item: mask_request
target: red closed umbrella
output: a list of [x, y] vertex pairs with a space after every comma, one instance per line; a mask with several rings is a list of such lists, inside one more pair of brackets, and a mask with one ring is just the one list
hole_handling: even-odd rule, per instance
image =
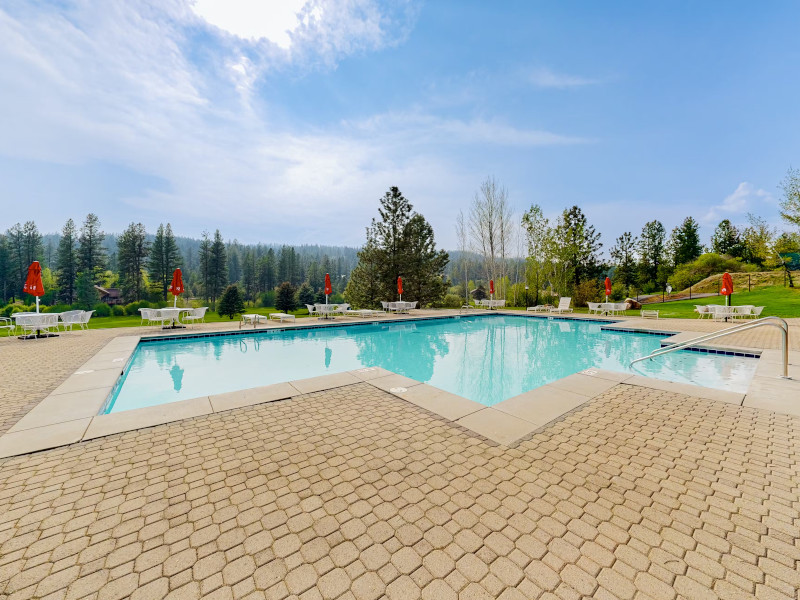
[[182, 273], [180, 268], [176, 268], [173, 274], [172, 283], [168, 286], [168, 290], [173, 294], [174, 298], [174, 306], [178, 305], [177, 304], [177, 296], [184, 292], [184, 285], [182, 279]]
[[612, 286], [611, 281], [609, 277], [606, 277], [604, 282], [605, 288], [606, 301], [608, 300], [608, 296], [610, 296], [612, 292]]
[[492, 279], [491, 281], [490, 279], [489, 290], [490, 295], [493, 295], [495, 291], [494, 287], [494, 283]]
[[36, 297], [36, 312], [39, 313], [39, 298], [45, 294], [41, 275], [42, 271], [39, 261], [33, 261], [29, 267], [25, 283], [23, 288], [23, 292], [30, 294]]
[[324, 292], [326, 296], [326, 305], [328, 302], [328, 296], [333, 293], [332, 292], [332, 288], [330, 276], [327, 272], [325, 275], [324, 290]]
[[730, 305], [730, 297], [733, 292], [733, 285], [732, 278], [727, 271], [722, 277], [720, 292], [723, 295], [728, 297], [727, 303]]
[[403, 285], [402, 278], [398, 276], [397, 283], [397, 288], [400, 299], [402, 302]]

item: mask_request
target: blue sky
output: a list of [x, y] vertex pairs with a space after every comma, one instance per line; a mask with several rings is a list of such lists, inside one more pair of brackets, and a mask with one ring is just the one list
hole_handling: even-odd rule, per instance
[[373, 0], [131, 0], [0, 1], [0, 172], [3, 228], [33, 218], [44, 232], [57, 231], [69, 216], [79, 220], [90, 210], [99, 214], [106, 230], [118, 231], [134, 220], [150, 228], [169, 220], [178, 234], [195, 236], [218, 227], [226, 238], [253, 241], [358, 245], [384, 191], [396, 184], [433, 225], [440, 245], [455, 247], [454, 219], [459, 209], [467, 209], [482, 180], [489, 174], [505, 185], [517, 213], [538, 202], [551, 217], [573, 203], [581, 206], [602, 235], [606, 250], [623, 230], [639, 231], [646, 220], [660, 219], [669, 230], [689, 214], [701, 221], [706, 239], [722, 217], [743, 224], [751, 211], [778, 225], [778, 184], [790, 165], [800, 165], [800, 45], [797, 41], [800, 2], [377, 2]]

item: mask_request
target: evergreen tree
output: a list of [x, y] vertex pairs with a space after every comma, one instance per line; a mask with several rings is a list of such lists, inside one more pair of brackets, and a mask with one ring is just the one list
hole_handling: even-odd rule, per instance
[[233, 243], [228, 250], [228, 266], [229, 282], [238, 283], [241, 279], [242, 276], [238, 245]]
[[163, 224], [159, 225], [149, 253], [149, 259], [147, 268], [152, 289], [164, 300], [168, 300], [169, 287], [175, 269], [181, 266], [181, 256], [170, 224], [168, 223], [165, 228]]
[[716, 228], [712, 237], [712, 251], [718, 254], [726, 254], [735, 257], [742, 257], [742, 247], [739, 230], [727, 219], [723, 219]]
[[245, 308], [243, 299], [238, 286], [234, 284], [230, 284], [225, 290], [220, 300], [218, 309], [217, 311], [220, 316], [228, 316], [231, 320], [236, 315], [244, 312]]
[[244, 288], [245, 300], [253, 300], [256, 296], [258, 292], [258, 280], [257, 273], [256, 254], [251, 249], [247, 249], [244, 254], [242, 264], [242, 281]]
[[205, 300], [210, 302], [212, 285], [211, 282], [211, 243], [208, 232], [203, 231], [198, 254], [200, 266], [200, 278]]
[[23, 227], [23, 232], [25, 249], [26, 275], [27, 277], [27, 267], [34, 261], [43, 259], [43, 254], [42, 237], [39, 232], [37, 227], [33, 221], [27, 221]]
[[344, 296], [348, 302], [359, 308], [379, 308], [381, 299], [385, 298], [380, 266], [381, 254], [372, 235], [371, 228], [367, 228], [367, 241], [365, 245], [358, 253], [358, 262], [344, 291]]
[[76, 282], [78, 271], [78, 260], [76, 228], [73, 220], [69, 218], [62, 230], [61, 237], [59, 241], [57, 256], [57, 281], [59, 288], [59, 292], [58, 296], [61, 301], [67, 304], [71, 304], [75, 301], [76, 295]]
[[11, 284], [10, 277], [11, 273], [9, 251], [6, 235], [0, 234], [0, 299], [4, 304], [9, 299]]
[[11, 289], [9, 295], [20, 299], [29, 266], [32, 262], [42, 258], [42, 238], [34, 222], [28, 221], [24, 225], [16, 224], [7, 231], [8, 260], [10, 264], [8, 271], [8, 276]]
[[209, 272], [210, 300], [211, 298], [212, 305], [228, 283], [226, 248], [219, 230], [216, 229], [213, 242], [210, 247]]
[[315, 301], [315, 296], [314, 292], [312, 288], [308, 282], [304, 282], [298, 289], [297, 294], [297, 302], [300, 307], [309, 304], [313, 304]]
[[373, 220], [367, 231], [367, 242], [358, 255], [359, 263], [350, 276], [345, 292], [349, 300], [360, 306], [374, 306], [383, 299], [397, 299], [396, 281], [398, 276], [402, 276], [409, 294], [422, 306], [442, 298], [446, 289], [443, 274], [449, 258], [446, 252], [436, 250], [432, 228], [422, 216], [412, 212], [412, 206], [396, 187], [392, 187], [380, 201], [380, 221]]
[[693, 217], [686, 217], [681, 224], [672, 231], [669, 246], [673, 267], [691, 262], [698, 258], [703, 252], [703, 247], [700, 240], [699, 231], [699, 224]]
[[600, 239], [600, 234], [596, 232], [594, 227], [588, 224], [587, 218], [578, 206], [574, 206], [564, 211], [556, 227], [555, 235], [562, 248], [561, 253], [572, 271], [573, 285], [577, 286], [581, 281], [597, 277], [600, 269], [598, 252], [602, 246]]
[[433, 228], [420, 214], [415, 213], [409, 220], [404, 230], [404, 244], [402, 256], [403, 261], [402, 272], [404, 279], [403, 286], [408, 298], [419, 302], [418, 306], [425, 306], [444, 297], [448, 286], [443, 274], [449, 261], [449, 255], [443, 250], [436, 250]]
[[289, 282], [287, 281], [278, 286], [275, 305], [279, 312], [289, 313], [297, 309], [296, 296], [297, 289]]
[[86, 218], [81, 228], [79, 240], [78, 263], [78, 272], [87, 274], [93, 284], [102, 284], [107, 263], [106, 251], [103, 245], [105, 236], [100, 230], [100, 222], [96, 214], [90, 213]]
[[276, 285], [276, 261], [274, 249], [270, 248], [259, 261], [258, 270], [259, 284], [260, 290], [273, 290]]
[[99, 295], [92, 278], [88, 272], [81, 272], [78, 276], [76, 282], [76, 301], [77, 307], [83, 310], [91, 310], [99, 301]]
[[660, 288], [662, 284], [667, 281], [661, 268], [665, 260], [666, 233], [663, 224], [656, 219], [645, 224], [638, 241], [639, 267], [639, 282], [643, 288], [648, 287], [652, 290]]
[[118, 257], [119, 279], [122, 296], [126, 302], [140, 301], [144, 293], [144, 277], [145, 263], [149, 250], [149, 245], [146, 239], [145, 226], [141, 223], [131, 223], [118, 239]]
[[616, 268], [614, 272], [614, 280], [627, 287], [634, 283], [636, 271], [636, 264], [635, 251], [638, 240], [629, 232], [625, 232], [617, 238], [615, 246], [611, 248], [610, 255], [615, 262]]

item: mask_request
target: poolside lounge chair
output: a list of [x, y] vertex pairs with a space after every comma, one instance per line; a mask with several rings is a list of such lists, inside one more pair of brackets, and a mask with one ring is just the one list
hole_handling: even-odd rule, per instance
[[190, 312], [184, 315], [183, 320], [184, 323], [188, 321], [191, 322], [193, 328], [195, 322], [198, 321], [204, 322], [205, 314], [209, 307], [198, 307], [200, 308], [195, 308]]
[[568, 312], [573, 312], [573, 310], [570, 305], [571, 305], [571, 297], [560, 297], [558, 306], [554, 308], [550, 308], [549, 312], [561, 313]]
[[553, 307], [550, 305], [545, 304], [543, 305], [538, 305], [526, 308], [526, 311], [535, 312], [547, 312]]

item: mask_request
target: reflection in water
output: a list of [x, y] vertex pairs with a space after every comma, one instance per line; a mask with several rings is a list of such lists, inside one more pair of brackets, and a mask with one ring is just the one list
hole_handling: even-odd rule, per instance
[[[117, 411], [338, 372], [377, 366], [489, 405], [590, 367], [627, 372], [630, 361], [659, 347], [662, 337], [602, 330], [597, 323], [514, 316], [473, 316], [456, 319], [430, 320], [396, 324], [382, 323], [342, 327], [260, 332], [253, 334], [152, 342], [139, 345], [118, 389], [112, 410]], [[678, 352], [639, 364], [642, 372], [651, 376], [737, 391], [745, 390], [755, 368], [755, 360], [687, 352]]]
[[169, 372], [173, 383], [173, 390], [177, 392], [181, 390], [184, 371], [176, 362], [171, 368]]

